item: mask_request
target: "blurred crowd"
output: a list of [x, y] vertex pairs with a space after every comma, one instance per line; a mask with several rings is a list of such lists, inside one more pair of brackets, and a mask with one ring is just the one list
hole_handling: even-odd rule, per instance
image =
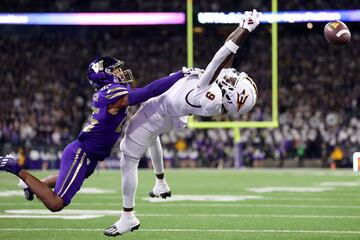
[[[186, 8], [186, 0], [174, 0], [170, 1], [166, 0], [149, 1], [139, 0], [107, 0], [109, 1], [99, 0], [86, 1], [78, 0], [42, 0], [38, 1], [20, 0], [15, 1], [11, 0], [2, 0], [1, 8], [3, 12], [161, 12], [165, 11], [170, 12], [184, 12]], [[265, 0], [240, 1], [228, 0], [208, 0], [206, 1], [194, 1], [194, 9], [196, 12], [205, 11], [217, 11], [236, 12], [251, 9], [256, 9], [260, 11], [271, 11], [271, 1]], [[325, 0], [314, 0], [310, 1], [296, 0], [289, 1], [287, 0], [278, 0], [278, 8], [282, 11], [307, 10], [322, 10], [327, 9], [331, 10], [346, 9], [357, 9], [360, 5], [360, 0], [354, 0], [350, 1], [346, 0], [329, 1]]]
[[[3, 71], [0, 88], [0, 154], [15, 152], [27, 167], [56, 167], [63, 148], [77, 136], [90, 115], [90, 99], [93, 92], [86, 79], [87, 66], [96, 56], [109, 55], [125, 60], [126, 67], [130, 67], [135, 75], [135, 85], [139, 86], [178, 70], [186, 64], [186, 41], [185, 28], [177, 26], [140, 27], [57, 27], [1, 26], [0, 47], [0, 61]], [[356, 84], [360, 75], [360, 32], [356, 31], [358, 24], [350, 25], [352, 33], [352, 44], [338, 49], [326, 43], [322, 34], [322, 24], [314, 24], [314, 29], [307, 29], [304, 24], [279, 26], [279, 129], [241, 129], [241, 141], [235, 144], [240, 151], [234, 154], [233, 129], [187, 129], [181, 132], [175, 131], [162, 135], [165, 162], [168, 167], [234, 167], [236, 160], [247, 166], [267, 165], [285, 166], [290, 158], [302, 167], [308, 160], [319, 159], [324, 167], [333, 162], [338, 166], [349, 166], [352, 153], [359, 150], [360, 140], [360, 120], [359, 99], [360, 87]], [[225, 121], [232, 120], [255, 121], [272, 121], [271, 100], [271, 35], [269, 25], [264, 25], [251, 35], [241, 48], [235, 65], [239, 70], [247, 72], [257, 84], [259, 89], [258, 101], [252, 113], [242, 116], [221, 116], [214, 118], [197, 118], [196, 121]], [[194, 36], [194, 57], [196, 66], [204, 68], [235, 26], [208, 26], [204, 28], [198, 26]], [[39, 10], [50, 11], [83, 11], [90, 8], [82, 1], [57, 1], [50, 7], [40, 0], [30, 7], [28, 1], [5, 1], [4, 11], [13, 11], [15, 4], [18, 12]], [[183, 1], [161, 1], [145, 4], [141, 1], [109, 1], [105, 7], [118, 12], [125, 3], [127, 11], [183, 11], [185, 7]], [[205, 4], [201, 1], [195, 8], [205, 11], [233, 9], [239, 7], [235, 1], [224, 1], [220, 9], [218, 1], [210, 1]], [[279, 1], [279, 8], [286, 10], [301, 9], [299, 1]], [[344, 6], [337, 2], [322, 1], [330, 10]], [[306, 9], [317, 9], [320, 1], [312, 1], [306, 5]], [[248, 8], [257, 8], [263, 1], [248, 1]], [[119, 147], [115, 146], [112, 158], [117, 160]], [[150, 161], [147, 154], [142, 164], [147, 167]], [[102, 9], [96, 6], [105, 1], [94, 1], [94, 9]], [[269, 10], [266, 4], [260, 10]], [[136, 108], [132, 108], [130, 112], [135, 113]]]

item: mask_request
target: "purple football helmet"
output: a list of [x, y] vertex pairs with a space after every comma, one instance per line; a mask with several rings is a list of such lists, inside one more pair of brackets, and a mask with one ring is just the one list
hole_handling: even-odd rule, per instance
[[104, 56], [96, 59], [92, 62], [90, 64], [88, 68], [87, 75], [89, 81], [92, 86], [96, 91], [108, 84], [114, 83], [118, 83], [127, 85], [127, 83], [132, 81], [133, 77], [132, 73], [130, 69], [124, 70], [121, 69], [121, 66], [123, 66], [124, 62], [108, 56]]

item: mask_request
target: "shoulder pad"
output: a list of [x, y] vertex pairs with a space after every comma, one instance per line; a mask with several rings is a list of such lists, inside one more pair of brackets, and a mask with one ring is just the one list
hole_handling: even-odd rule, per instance
[[[96, 106], [103, 106], [114, 103], [121, 98], [127, 94], [128, 94], [128, 88], [125, 86], [121, 84], [112, 83], [107, 85], [102, 88], [95, 94], [94, 95], [93, 100], [93, 104]], [[96, 98], [98, 100], [95, 102]]]
[[127, 87], [121, 84], [117, 84], [113, 83], [107, 85], [103, 87], [93, 95], [92, 101], [92, 105], [96, 107], [103, 107], [109, 104], [115, 103], [117, 100], [124, 96], [128, 93], [128, 91]]
[[109, 84], [107, 89], [104, 89], [104, 93], [106, 100], [118, 99], [120, 97], [127, 94], [128, 92], [128, 91], [127, 87], [121, 84]]

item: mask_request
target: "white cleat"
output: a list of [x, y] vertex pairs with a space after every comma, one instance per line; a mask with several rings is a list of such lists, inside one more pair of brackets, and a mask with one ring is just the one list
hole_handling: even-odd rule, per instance
[[124, 234], [124, 233], [136, 230], [140, 227], [140, 222], [136, 217], [133, 211], [131, 212], [125, 212], [123, 211], [119, 220], [110, 227], [104, 230], [104, 235], [113, 237]]
[[158, 197], [160, 197], [166, 199], [167, 197], [171, 197], [171, 193], [170, 188], [165, 179], [159, 180], [160, 179], [156, 179], [156, 182], [154, 187], [152, 191], [150, 193], [149, 191], [149, 196], [153, 198]]

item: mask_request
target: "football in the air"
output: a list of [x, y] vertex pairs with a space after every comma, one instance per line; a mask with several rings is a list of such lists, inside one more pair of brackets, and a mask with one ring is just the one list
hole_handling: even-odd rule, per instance
[[351, 41], [351, 34], [348, 28], [343, 22], [339, 21], [334, 21], [332, 22], [327, 23], [324, 29], [324, 34], [326, 39], [330, 44], [337, 45], [344, 45]]

